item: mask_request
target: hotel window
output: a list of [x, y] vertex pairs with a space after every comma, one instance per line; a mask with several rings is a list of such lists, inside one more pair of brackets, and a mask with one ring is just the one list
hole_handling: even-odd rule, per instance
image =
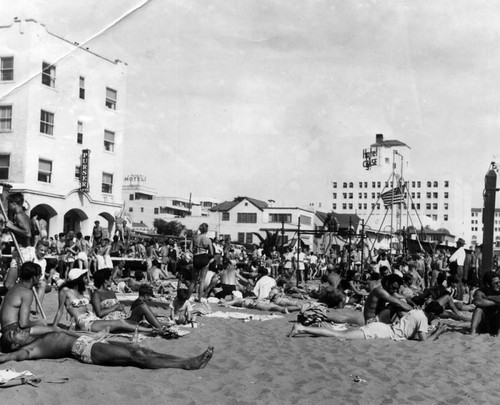
[[80, 165], [76, 165], [75, 168], [75, 179], [80, 180], [81, 172], [81, 167]]
[[256, 223], [257, 221], [257, 214], [255, 213], [238, 213], [237, 216], [237, 223]]
[[347, 195], [349, 195], [347, 193], [343, 193], [343, 198], [346, 199], [347, 199]]
[[292, 219], [292, 215], [290, 214], [269, 214], [269, 222], [284, 223], [291, 223]]
[[246, 233], [246, 243], [248, 244], [252, 244], [253, 242], [253, 234], [251, 233]]
[[159, 214], [159, 210], [158, 207], [155, 207], [154, 210], [154, 214], [157, 215]]
[[432, 216], [432, 220], [435, 221], [437, 221], [438, 218], [436, 214], [433, 214]]
[[381, 188], [381, 182], [379, 182], [381, 181], [377, 182], [377, 188]]
[[113, 190], [113, 175], [108, 173], [104, 173], [103, 171], [102, 178], [102, 187], [101, 191], [104, 193], [106, 193], [111, 194]]
[[8, 81], [13, 81], [14, 79], [14, 68], [13, 64], [14, 58], [12, 57], [1, 57], [0, 60], [0, 80], [1, 82]]
[[133, 212], [133, 207], [129, 207], [129, 212]]
[[436, 181], [434, 181], [433, 186], [435, 188], [439, 187], [438, 186], [438, 182]]
[[444, 221], [448, 221], [448, 216], [446, 213], [444, 216]]
[[38, 181], [47, 183], [51, 183], [52, 169], [52, 161], [41, 159], [39, 159], [38, 170]]
[[364, 187], [367, 188], [368, 188], [368, 182], [364, 182]]
[[421, 186], [421, 182], [419, 181], [417, 181], [417, 188], [420, 188]]
[[359, 182], [359, 188], [363, 188], [363, 182]]
[[426, 195], [427, 198], [430, 199], [432, 194], [430, 193], [432, 192], [427, 192]]
[[347, 183], [345, 182], [343, 182], [343, 188], [347, 188]]
[[447, 199], [448, 199], [449, 193], [447, 192], [444, 193], [444, 198]]
[[141, 213], [144, 213], [144, 207], [141, 207], [140, 210]]
[[432, 182], [430, 181], [427, 182], [427, 187], [432, 187]]
[[50, 135], [54, 136], [54, 114], [46, 111], [45, 110], [41, 110], [40, 121], [40, 132], [44, 134]]
[[337, 209], [337, 204], [335, 203], [332, 204], [332, 209], [335, 210]]
[[364, 194], [364, 198], [367, 199], [368, 197], [368, 193], [365, 192]]
[[421, 198], [421, 193], [419, 192], [417, 192], [417, 198], [421, 199], [419, 198]]
[[350, 204], [348, 205], [350, 210], [354, 209], [353, 208], [353, 204], [352, 203], [348, 203]]
[[337, 193], [333, 193], [333, 199], [336, 199], [337, 197]]
[[375, 188], [376, 186], [376, 182], [372, 182], [372, 188]]
[[333, 182], [332, 184], [333, 188], [337, 188], [337, 182]]
[[438, 204], [436, 203], [433, 204], [433, 209], [436, 210], [438, 209]]
[[229, 221], [230, 219], [230, 213], [228, 212], [223, 212], [222, 215], [222, 221]]
[[371, 197], [373, 199], [377, 198], [376, 197], [376, 193], [374, 192], [372, 192]]
[[447, 188], [449, 187], [449, 182], [450, 181], [446, 180], [444, 182], [444, 187]]
[[438, 198], [438, 193], [437, 192], [433, 192], [433, 198], [437, 198], [436, 199]]
[[415, 181], [412, 181], [412, 188], [415, 188]]
[[429, 203], [426, 204], [426, 209], [429, 210], [431, 209], [431, 204]]
[[56, 67], [46, 62], [42, 62], [42, 76], [41, 80], [44, 85], [54, 88], [55, 87], [56, 71]]
[[105, 130], [104, 133], [104, 149], [105, 151], [114, 152], [115, 137], [115, 133], [107, 130]]
[[8, 132], [12, 131], [12, 106], [9, 106], [3, 105], [1, 106], [0, 107], [0, 132]]
[[105, 104], [107, 108], [111, 109], [116, 110], [117, 96], [117, 91], [110, 88], [106, 88], [106, 97]]
[[367, 203], [364, 203], [363, 206], [363, 207], [366, 211], [367, 207]]
[[411, 194], [411, 198], [414, 199], [415, 198], [415, 194], [413, 191]]
[[79, 121], [77, 123], [77, 143], [79, 144], [83, 144], [83, 123]]
[[353, 182], [350, 182], [349, 184], [349, 188], [353, 188]]
[[347, 204], [345, 203], [342, 204], [342, 209], [345, 210], [347, 209]]
[[358, 209], [360, 209], [361, 211], [362, 207], [362, 203], [358, 203]]
[[377, 209], [380, 209], [380, 203], [377, 203], [376, 206]]
[[449, 208], [448, 203], [444, 203], [444, 209], [447, 210], [449, 209], [448, 206]]
[[129, 200], [133, 201], [134, 199], [134, 194], [129, 194]]
[[420, 210], [420, 203], [417, 203], [417, 210]]
[[238, 243], [244, 243], [245, 241], [245, 233], [238, 233]]
[[353, 199], [353, 193], [349, 193], [349, 199]]
[[79, 98], [81, 99], [85, 99], [85, 78], [82, 76], [80, 76], [79, 79]]
[[359, 192], [358, 197], [360, 199], [364, 198], [363, 197], [363, 193], [361, 192]]
[[0, 180], [7, 180], [9, 179], [10, 159], [10, 155], [6, 154], [0, 154]]

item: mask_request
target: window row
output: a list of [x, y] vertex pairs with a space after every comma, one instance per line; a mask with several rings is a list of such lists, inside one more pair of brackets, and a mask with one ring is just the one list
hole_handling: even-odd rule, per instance
[[[3, 57], [0, 57], [0, 82], [14, 81], [14, 57], [10, 56]], [[56, 66], [44, 61], [42, 62], [41, 81], [42, 84], [48, 87], [55, 88], [56, 86]], [[116, 110], [117, 108], [117, 90], [106, 86], [105, 101], [104, 105], [109, 109]], [[83, 76], [79, 76], [78, 89], [78, 97], [83, 100], [86, 98], [85, 77]]]
[[[40, 133], [51, 136], [54, 136], [55, 119], [55, 114], [42, 109], [40, 113], [40, 124], [39, 129]], [[12, 132], [12, 105], [0, 105], [0, 132]], [[108, 130], [104, 130], [104, 140], [103, 145], [105, 151], [114, 152], [115, 144], [115, 132]], [[78, 120], [76, 127], [76, 142], [79, 144], [83, 144], [84, 140], [84, 123]]]
[[[426, 185], [429, 189], [433, 187], [435, 188], [439, 187], [439, 181], [427, 181]], [[423, 182], [419, 181], [411, 181], [411, 188], [421, 188]], [[371, 188], [381, 188], [383, 182], [377, 181], [371, 181]], [[342, 188], [354, 188], [354, 182], [342, 182]], [[358, 185], [359, 188], [368, 188], [369, 182], [365, 181], [363, 182], [359, 182]], [[385, 187], [394, 187], [394, 183], [386, 181], [385, 183]], [[446, 179], [443, 183], [444, 187], [447, 188], [449, 187], [449, 181]], [[338, 188], [338, 182], [332, 182], [332, 188]], [[405, 185], [409, 186], [410, 182], [406, 180]]]
[[[39, 159], [38, 164], [37, 181], [45, 183], [52, 183], [53, 165], [52, 161], [45, 159]], [[0, 154], [0, 180], [9, 180], [11, 159], [9, 154]], [[102, 172], [102, 178], [101, 191], [104, 193], [112, 194], [113, 190], [113, 174]], [[81, 175], [81, 166], [77, 165], [75, 168], [75, 179], [79, 180]]]

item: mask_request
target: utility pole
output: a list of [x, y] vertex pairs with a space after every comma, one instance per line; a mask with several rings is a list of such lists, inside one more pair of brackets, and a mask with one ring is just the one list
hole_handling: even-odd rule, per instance
[[492, 270], [494, 241], [493, 237], [494, 233], [495, 200], [497, 188], [496, 189], [497, 177], [496, 172], [497, 168], [495, 162], [491, 162], [490, 168], [485, 177], [485, 187], [483, 195], [484, 196], [483, 215], [483, 233], [482, 264], [480, 272], [480, 277], [481, 283], [485, 273]]

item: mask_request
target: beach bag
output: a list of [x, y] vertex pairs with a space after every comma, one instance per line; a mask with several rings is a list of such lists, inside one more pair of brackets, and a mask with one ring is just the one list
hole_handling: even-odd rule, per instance
[[297, 317], [298, 322], [305, 326], [312, 326], [321, 324], [321, 322], [325, 321], [327, 317], [327, 305], [320, 303], [313, 302], [309, 303], [306, 303], [302, 305], [299, 313]]

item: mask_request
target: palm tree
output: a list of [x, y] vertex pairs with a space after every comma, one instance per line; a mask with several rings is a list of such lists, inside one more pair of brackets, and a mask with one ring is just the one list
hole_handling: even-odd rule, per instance
[[273, 246], [274, 247], [278, 248], [277, 244], [279, 235], [279, 230], [275, 230], [274, 232], [268, 231], [270, 230], [265, 230], [266, 234], [265, 238], [257, 232], [253, 232], [259, 239], [262, 245], [263, 250], [264, 254], [268, 257], [270, 257], [272, 250]]

